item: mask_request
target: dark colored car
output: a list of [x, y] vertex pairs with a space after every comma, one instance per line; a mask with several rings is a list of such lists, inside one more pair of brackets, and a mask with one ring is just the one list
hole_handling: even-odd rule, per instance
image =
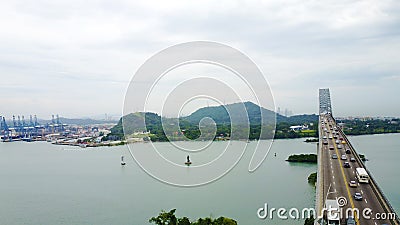
[[361, 193], [356, 192], [354, 196], [354, 199], [358, 201], [361, 201], [363, 198], [361, 194]]
[[351, 167], [349, 163], [350, 162], [344, 162], [344, 166], [343, 164], [344, 168], [350, 168]]

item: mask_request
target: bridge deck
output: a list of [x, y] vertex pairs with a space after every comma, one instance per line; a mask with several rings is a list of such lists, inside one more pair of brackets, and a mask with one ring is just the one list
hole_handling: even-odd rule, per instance
[[[341, 224], [346, 224], [346, 210], [350, 209], [357, 210], [356, 223], [364, 225], [399, 224], [398, 219], [393, 210], [374, 180], [372, 178], [369, 183], [359, 183], [356, 174], [356, 168], [365, 168], [365, 166], [344, 133], [337, 125], [333, 117], [329, 114], [324, 114], [320, 116], [319, 129], [320, 141], [318, 149], [318, 172], [320, 173], [318, 177], [316, 206], [319, 217], [321, 214], [321, 210], [324, 206], [326, 199], [339, 199], [344, 200], [346, 204], [342, 205]], [[355, 200], [354, 196], [356, 192], [361, 193], [363, 198], [361, 201]], [[349, 181], [356, 181], [357, 187], [349, 187]], [[344, 162], [350, 163], [350, 168], [344, 168]], [[390, 217], [395, 217], [395, 219], [382, 219], [383, 216]], [[346, 155], [346, 149], [350, 149], [350, 153]], [[345, 155], [347, 159], [341, 159], [341, 155]], [[334, 160], [333, 155], [336, 154], [338, 158]], [[368, 208], [373, 211], [368, 213]], [[354, 158], [354, 161], [350, 161], [350, 158]]]

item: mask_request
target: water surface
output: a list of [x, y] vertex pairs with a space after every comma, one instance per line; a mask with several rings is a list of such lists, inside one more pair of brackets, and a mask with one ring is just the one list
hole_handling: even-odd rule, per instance
[[[186, 216], [192, 219], [210, 216], [214, 218], [221, 216], [233, 218], [241, 224], [303, 224], [303, 221], [273, 219], [259, 220], [256, 214], [257, 209], [268, 203], [269, 207], [301, 208], [314, 206], [315, 191], [313, 186], [307, 183], [307, 176], [316, 170], [316, 165], [310, 164], [289, 163], [284, 160], [292, 153], [316, 153], [316, 144], [303, 143], [303, 139], [276, 140], [269, 155], [260, 168], [253, 173], [249, 173], [247, 169], [251, 154], [247, 152], [236, 167], [220, 180], [204, 186], [189, 188], [183, 188], [167, 185], [149, 176], [130, 158], [126, 146], [91, 148], [64, 148], [44, 142], [27, 143], [23, 142], [7, 143], [0, 143], [0, 200], [0, 224], [149, 224], [147, 219], [157, 215], [162, 209], [168, 210], [176, 207], [178, 216]], [[398, 175], [394, 174], [400, 169], [399, 163], [393, 163], [399, 157], [400, 135], [351, 137], [355, 147], [367, 155], [370, 160], [367, 165], [395, 207], [399, 209]], [[127, 166], [120, 166], [120, 155], [125, 155]], [[134, 147], [146, 149], [151, 148], [150, 144], [138, 144]], [[155, 143], [159, 149], [168, 148], [168, 143]]]

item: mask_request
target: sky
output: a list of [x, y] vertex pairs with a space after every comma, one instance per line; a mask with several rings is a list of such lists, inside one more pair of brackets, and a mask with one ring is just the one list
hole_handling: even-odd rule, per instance
[[102, 117], [106, 114], [118, 116], [122, 114], [125, 94], [130, 81], [140, 66], [156, 53], [173, 45], [191, 41], [206, 40], [225, 44], [243, 52], [256, 63], [269, 83], [275, 100], [275, 106], [289, 109], [295, 114], [318, 113], [318, 88], [330, 88], [334, 116], [400, 116], [400, 105], [396, 97], [400, 95], [400, 2], [395, 0], [369, 1], [348, 0], [318, 1], [291, 0], [287, 1], [106, 1], [51, 0], [21, 1], [0, 1], [0, 115], [6, 116], [35, 114], [47, 120], [53, 114], [71, 118], [86, 117]]

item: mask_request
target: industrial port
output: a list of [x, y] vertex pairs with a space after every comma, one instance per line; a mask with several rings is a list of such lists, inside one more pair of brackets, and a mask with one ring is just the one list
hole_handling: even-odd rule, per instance
[[78, 146], [83, 148], [87, 147], [110, 146], [124, 144], [122, 141], [116, 140], [106, 140], [106, 136], [111, 132], [110, 129], [116, 124], [108, 123], [102, 124], [84, 125], [66, 124], [61, 122], [59, 115], [52, 115], [51, 121], [44, 123], [39, 123], [36, 115], [29, 115], [29, 121], [26, 121], [25, 116], [13, 116], [11, 120], [7, 120], [4, 116], [0, 116], [0, 134], [2, 142], [8, 142], [23, 141], [27, 142], [44, 141], [59, 145]]

